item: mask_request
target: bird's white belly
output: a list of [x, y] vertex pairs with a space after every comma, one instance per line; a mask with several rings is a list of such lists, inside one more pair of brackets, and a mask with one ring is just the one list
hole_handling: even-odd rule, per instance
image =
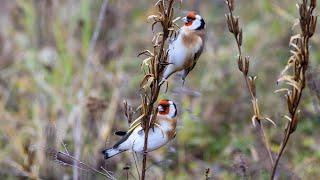
[[169, 48], [169, 63], [171, 63], [178, 67], [181, 67], [185, 65], [188, 55], [189, 57], [188, 51], [184, 45], [182, 43], [180, 39], [178, 39], [172, 43]]
[[[152, 151], [159, 148], [164, 145], [165, 145], [168, 141], [167, 137], [164, 131], [162, 135], [162, 131], [158, 128], [153, 129], [155, 130], [150, 129], [149, 131], [148, 142], [148, 146], [147, 144], [148, 151]], [[132, 145], [133, 146], [133, 150], [137, 152], [143, 152], [144, 144], [144, 134], [143, 136], [139, 136], [139, 138], [136, 138], [134, 141]]]
[[[119, 144], [119, 149], [126, 150], [132, 150], [138, 152], [143, 152], [144, 144], [144, 139], [145, 137], [143, 132], [138, 132], [143, 128], [137, 128], [130, 136], [127, 140], [120, 145]], [[152, 151], [159, 148], [167, 143], [168, 141], [167, 135], [166, 134], [164, 130], [163, 132], [158, 128], [154, 128], [154, 130], [152, 129], [149, 130], [148, 143], [148, 147], [147, 145], [148, 151]]]

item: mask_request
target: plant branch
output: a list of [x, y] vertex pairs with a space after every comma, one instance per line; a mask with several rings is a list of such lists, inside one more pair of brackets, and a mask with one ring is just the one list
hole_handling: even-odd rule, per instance
[[[301, 100], [303, 90], [305, 86], [306, 80], [306, 72], [308, 68], [309, 62], [309, 40], [313, 35], [316, 29], [317, 16], [313, 15], [313, 11], [316, 7], [316, 0], [302, 0], [302, 2], [297, 5], [299, 12], [299, 22], [301, 30], [301, 33], [291, 37], [290, 42], [291, 51], [293, 55], [289, 59], [287, 65], [282, 72], [278, 82], [284, 81], [290, 87], [286, 88], [285, 87], [289, 116], [284, 116], [289, 120], [287, 124], [284, 132], [284, 136], [280, 146], [280, 149], [273, 167], [271, 176], [271, 180], [274, 179], [279, 162], [282, 155], [286, 146], [287, 145], [292, 133], [295, 131], [298, 124], [299, 118], [298, 116], [299, 114], [298, 108]], [[290, 68], [294, 71], [291, 75], [286, 73]]]
[[143, 117], [142, 122], [142, 126], [144, 130], [145, 137], [144, 142], [142, 167], [141, 178], [143, 180], [145, 179], [147, 156], [147, 150], [149, 129], [153, 127], [153, 123], [156, 117], [157, 111], [153, 104], [157, 101], [161, 86], [158, 85], [161, 76], [165, 67], [165, 63], [167, 62], [168, 52], [165, 48], [165, 45], [168, 38], [175, 34], [175, 31], [173, 19], [173, 7], [175, 0], [160, 0], [155, 4], [158, 8], [158, 15], [151, 15], [148, 19], [153, 19], [152, 29], [157, 24], [161, 24], [162, 31], [157, 33], [154, 37], [153, 46], [153, 51], [146, 50], [139, 54], [149, 56], [142, 62], [142, 67], [147, 67], [148, 71], [142, 81], [140, 85], [141, 89], [142, 109]]

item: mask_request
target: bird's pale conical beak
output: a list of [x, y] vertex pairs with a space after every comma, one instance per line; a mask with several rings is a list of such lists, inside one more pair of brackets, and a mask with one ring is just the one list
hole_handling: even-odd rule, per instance
[[189, 22], [187, 18], [188, 17], [183, 17], [181, 20], [186, 23], [188, 23]]
[[158, 112], [163, 112], [164, 110], [165, 109], [161, 106], [158, 106]]

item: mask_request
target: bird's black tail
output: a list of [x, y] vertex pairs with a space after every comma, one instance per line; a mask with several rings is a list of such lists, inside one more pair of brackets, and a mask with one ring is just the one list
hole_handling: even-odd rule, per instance
[[120, 150], [119, 150], [115, 148], [108, 148], [110, 149], [106, 149], [101, 152], [103, 155], [104, 153], [104, 158], [107, 159], [108, 159], [124, 151]]

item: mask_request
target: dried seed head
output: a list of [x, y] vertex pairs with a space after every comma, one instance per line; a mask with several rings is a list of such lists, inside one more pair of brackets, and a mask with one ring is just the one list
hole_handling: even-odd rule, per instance
[[256, 122], [254, 121], [259, 121], [259, 120], [256, 115], [253, 115], [253, 117], [251, 119], [253, 126], [256, 127]]
[[317, 0], [311, 0], [310, 4], [310, 8], [315, 8], [317, 4]]
[[243, 72], [243, 63], [242, 56], [238, 55], [238, 67], [241, 72]]
[[239, 22], [239, 17], [233, 17], [233, 19], [234, 33], [237, 37], [240, 31]]
[[277, 126], [273, 120], [267, 117], [264, 117], [263, 119], [268, 121], [275, 126]]
[[247, 56], [245, 57], [244, 70], [244, 74], [247, 75], [249, 70], [249, 58], [250, 60], [249, 56]]
[[251, 87], [249, 87], [252, 91], [254, 97], [256, 97], [256, 89], [255, 84], [256, 76], [252, 77], [254, 76], [249, 76], [248, 78], [249, 82], [249, 86]]
[[238, 41], [240, 47], [242, 44], [242, 30], [240, 27], [240, 31], [237, 37], [237, 41]]
[[292, 133], [296, 130], [298, 123], [298, 119], [297, 115], [295, 115], [292, 120], [290, 126], [290, 133]]
[[311, 21], [310, 19], [311, 23], [310, 21], [309, 31], [309, 35], [308, 33], [310, 39], [311, 35], [312, 37], [316, 29], [317, 21], [317, 16], [311, 16]]
[[294, 111], [294, 107], [291, 95], [291, 92], [287, 92], [289, 93], [285, 95], [287, 99], [287, 104], [289, 113], [292, 114]]
[[230, 13], [225, 15], [227, 19], [227, 23], [229, 31], [232, 33], [234, 33], [233, 25], [232, 20], [231, 14]]
[[234, 11], [234, 0], [226, 0], [225, 3], [227, 4], [231, 11]]
[[307, 6], [305, 2], [304, 2], [300, 4], [298, 4], [299, 11], [300, 17], [300, 18], [305, 19], [305, 18], [307, 14]]

